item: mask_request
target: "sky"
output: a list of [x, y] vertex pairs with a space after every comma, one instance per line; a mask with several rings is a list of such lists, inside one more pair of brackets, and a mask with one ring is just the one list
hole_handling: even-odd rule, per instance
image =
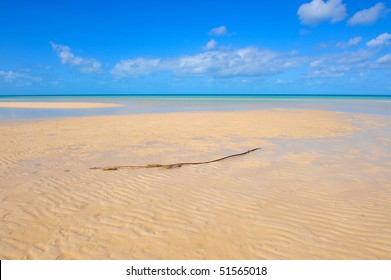
[[0, 0], [0, 95], [31, 94], [222, 94], [391, 94], [391, 0], [300, 0], [278, 1], [233, 0], [217, 1], [154, 1], [150, 0], [136, 1], [62, 0], [42, 1]]

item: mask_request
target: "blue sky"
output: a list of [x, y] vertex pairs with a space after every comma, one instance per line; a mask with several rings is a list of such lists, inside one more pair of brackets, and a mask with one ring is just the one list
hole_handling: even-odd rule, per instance
[[179, 93], [228, 93], [287, 94], [291, 93], [366, 94], [391, 94], [391, 1], [350, 0], [228, 1], [116, 1], [36, 1], [2, 0], [0, 6], [0, 95], [17, 94], [86, 94]]

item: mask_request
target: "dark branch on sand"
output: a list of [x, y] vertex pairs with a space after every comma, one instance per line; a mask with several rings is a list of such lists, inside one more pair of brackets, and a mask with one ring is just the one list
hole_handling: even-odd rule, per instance
[[186, 162], [170, 164], [150, 164], [142, 166], [117, 166], [97, 167], [93, 167], [89, 169], [99, 169], [105, 171], [112, 171], [126, 168], [130, 169], [143, 168], [164, 168], [168, 169], [177, 168], [181, 167], [185, 165], [194, 165], [207, 164], [216, 162], [221, 161], [226, 159], [243, 155], [262, 149], [263, 148], [255, 148], [244, 152], [227, 156], [217, 159], [209, 161], [199, 162]]

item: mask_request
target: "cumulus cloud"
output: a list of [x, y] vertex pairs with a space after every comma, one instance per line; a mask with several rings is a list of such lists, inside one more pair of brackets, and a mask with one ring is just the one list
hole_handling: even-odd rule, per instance
[[210, 50], [214, 49], [217, 45], [217, 41], [216, 41], [213, 39], [211, 39], [204, 47], [205, 50]]
[[368, 47], [377, 47], [381, 46], [390, 45], [391, 44], [390, 39], [391, 41], [391, 34], [387, 33], [384, 33], [366, 43]]
[[371, 24], [375, 22], [380, 18], [386, 16], [386, 15], [389, 11], [381, 1], [373, 6], [367, 9], [364, 9], [360, 11], [355, 14], [349, 19], [348, 24], [352, 25], [356, 25], [363, 24], [363, 25], [367, 24]]
[[148, 75], [158, 71], [169, 71], [179, 75], [209, 75], [215, 77], [234, 77], [257, 76], [268, 75], [280, 72], [286, 69], [296, 67], [300, 62], [295, 53], [289, 53], [287, 54], [264, 50], [254, 47], [249, 47], [245, 48], [230, 50], [214, 50], [202, 52], [198, 54], [183, 56], [166, 60], [160, 59], [150, 59], [140, 58], [122, 61], [117, 64], [111, 72], [113, 76], [117, 78], [136, 77]]
[[[381, 49], [375, 48], [366, 48], [353, 51], [346, 50], [323, 55], [310, 58], [301, 56], [295, 51], [283, 53], [251, 46], [237, 49], [231, 48], [214, 48], [209, 50], [205, 49], [199, 53], [168, 58], [138, 58], [123, 60], [116, 64], [111, 73], [115, 79], [135, 78], [149, 75], [162, 71], [171, 73], [178, 77], [200, 76], [210, 78], [235, 78], [248, 79], [245, 77], [256, 77], [275, 76], [281, 85], [284, 80], [277, 75], [292, 69], [300, 69], [304, 66], [308, 66], [308, 72], [302, 76], [307, 80], [336, 79], [344, 77], [348, 75], [358, 75], [364, 71], [376, 68], [382, 68], [389, 67], [389, 56], [377, 57]], [[356, 45], [363, 41], [361, 37], [355, 37], [345, 42], [340, 42], [337, 47], [344, 48]], [[379, 41], [390, 40], [383, 35], [376, 38]]]
[[116, 64], [111, 72], [113, 76], [120, 79], [122, 78], [131, 77], [135, 78], [136, 77], [140, 77], [149, 75], [154, 72], [160, 69], [160, 59], [138, 58], [135, 59], [123, 60]]
[[313, 1], [301, 5], [298, 10], [298, 15], [302, 24], [311, 25], [316, 25], [324, 21], [330, 21], [333, 23], [338, 22], [346, 18], [347, 14], [345, 5], [343, 4], [341, 0], [330, 0], [326, 1], [320, 0], [313, 0]]
[[348, 42], [340, 42], [336, 44], [336, 47], [339, 48], [347, 48], [349, 47], [358, 45], [362, 40], [362, 37], [353, 37], [355, 38], [351, 38]]
[[262, 50], [255, 47], [249, 47], [245, 48], [232, 50], [224, 50], [204, 52], [196, 55], [180, 57], [177, 62], [176, 67], [174, 70], [180, 74], [210, 74], [216, 77], [252, 76], [259, 76], [273, 74], [295, 66], [298, 64], [294, 54], [283, 54], [267, 50]]
[[211, 29], [208, 33], [210, 35], [212, 35], [219, 36], [228, 34], [228, 28], [227, 30], [226, 26], [222, 25], [222, 26]]
[[295, 67], [300, 63], [293, 53], [285, 54], [275, 52], [267, 50], [263, 50], [255, 47], [242, 48], [242, 49], [219, 51], [215, 51], [207, 52], [192, 56], [179, 58], [179, 67], [178, 71], [182, 73], [211, 74], [217, 77], [250, 76], [257, 76], [268, 75], [280, 72], [286, 69]]
[[91, 58], [85, 58], [79, 57], [74, 55], [69, 47], [64, 45], [59, 45], [53, 42], [50, 42], [51, 45], [53, 49], [57, 54], [60, 59], [62, 64], [67, 65], [75, 66], [80, 68], [80, 71], [84, 73], [101, 72], [101, 65], [99, 61], [95, 59]]

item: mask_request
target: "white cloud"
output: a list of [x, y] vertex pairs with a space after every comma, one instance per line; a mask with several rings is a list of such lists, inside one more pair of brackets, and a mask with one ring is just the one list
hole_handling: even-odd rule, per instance
[[[195, 54], [168, 58], [138, 58], [121, 61], [115, 65], [111, 72], [114, 78], [122, 79], [127, 78], [134, 78], [151, 75], [156, 72], [164, 71], [174, 74], [174, 77], [178, 77], [200, 76], [208, 78], [235, 78], [248, 79], [245, 77], [262, 77], [270, 75], [274, 76], [280, 85], [284, 81], [278, 74], [283, 73], [291, 69], [296, 72], [301, 69], [302, 66], [308, 66], [308, 73], [304, 74], [304, 79], [309, 80], [330, 79], [332, 78], [337, 79], [348, 75], [357, 76], [364, 71], [371, 71], [369, 69], [389, 67], [388, 61], [389, 57], [379, 58], [375, 57], [379, 54], [380, 49], [374, 48], [366, 48], [353, 51], [344, 50], [340, 52], [315, 56], [309, 62], [309, 57], [300, 56], [296, 51], [282, 53], [271, 50], [261, 49], [257, 47], [249, 47], [237, 49], [223, 47], [217, 49], [205, 50]], [[362, 37], [356, 37], [344, 42], [340, 42], [339, 47], [346, 47], [356, 45], [362, 41]]]
[[213, 39], [211, 39], [204, 47], [205, 50], [210, 50], [214, 49], [217, 45], [217, 41], [216, 41]]
[[339, 78], [344, 76], [346, 71], [350, 70], [350, 68], [342, 67], [344, 68], [339, 67], [331, 66], [330, 67], [322, 69], [316, 69], [311, 71], [309, 76], [307, 77], [310, 78]]
[[333, 61], [334, 61], [340, 64], [360, 64], [369, 62], [376, 54], [376, 52], [374, 52], [366, 50], [358, 50], [360, 51], [352, 52], [346, 52], [338, 54], [333, 57]]
[[326, 60], [328, 59], [319, 59], [310, 63], [310, 71], [307, 77], [308, 78], [339, 78], [344, 76], [346, 72], [350, 71], [351, 70], [351, 66], [347, 65], [334, 65], [330, 63], [331, 62]]
[[389, 10], [385, 8], [384, 3], [380, 2], [375, 5], [367, 9], [364, 9], [360, 11], [355, 14], [348, 20], [348, 24], [352, 25], [365, 24], [371, 24], [375, 22], [380, 18], [386, 15], [389, 11]]
[[228, 28], [227, 30], [226, 26], [222, 25], [222, 26], [211, 29], [208, 34], [210, 35], [214, 35], [219, 36], [228, 34]]
[[206, 52], [191, 56], [186, 56], [179, 58], [176, 66], [173, 70], [180, 74], [209, 74], [218, 77], [253, 76], [258, 76], [267, 75], [283, 71], [285, 69], [295, 67], [298, 63], [293, 54], [282, 54], [267, 50], [263, 50], [253, 47], [249, 47], [245, 48], [232, 50], [224, 50]]
[[158, 71], [170, 71], [178, 75], [209, 75], [215, 77], [234, 77], [257, 76], [268, 75], [280, 72], [286, 69], [296, 67], [301, 63], [294, 53], [279, 53], [267, 50], [262, 50], [255, 47], [247, 47], [247, 48], [228, 50], [214, 50], [202, 52], [198, 54], [183, 56], [177, 58], [162, 60], [164, 59], [150, 59], [140, 58], [122, 61], [117, 64], [111, 72], [113, 76], [117, 78], [136, 77], [148, 75]]
[[81, 72], [88, 73], [97, 72], [101, 72], [101, 65], [99, 61], [95, 59], [89, 58], [85, 58], [79, 57], [74, 55], [69, 47], [64, 45], [59, 45], [53, 42], [50, 42], [51, 45], [54, 51], [56, 52], [60, 59], [62, 64], [66, 65], [67, 64], [73, 66], [79, 67]]
[[137, 77], [146, 76], [160, 69], [160, 60], [158, 59], [136, 58], [137, 59], [123, 60], [116, 64], [111, 72], [114, 77], [119, 78], [133, 77], [133, 78]]
[[319, 60], [312, 61], [310, 64], [310, 66], [311, 68], [315, 68], [321, 65], [322, 65], [323, 61], [324, 60], [319, 59]]
[[345, 5], [343, 4], [341, 0], [329, 0], [324, 2], [323, 0], [313, 0], [309, 3], [306, 3], [301, 5], [298, 10], [297, 14], [299, 15], [300, 20], [302, 24], [313, 25], [319, 24], [321, 22], [330, 20], [333, 23], [338, 22], [346, 18], [347, 14]]
[[391, 54], [386, 54], [388, 55], [385, 55], [380, 58], [376, 61], [377, 64], [381, 66], [386, 66], [391, 67]]
[[368, 47], [376, 47], [380, 46], [389, 45], [391, 44], [390, 39], [391, 41], [391, 34], [387, 33], [384, 33], [366, 43]]
[[16, 79], [25, 77], [23, 76], [25, 75], [21, 74], [11, 71], [6, 71], [0, 70], [0, 76], [3, 80], [7, 82], [11, 82], [15, 80]]
[[358, 45], [362, 40], [362, 38], [360, 37], [355, 37], [351, 39], [347, 42], [340, 42], [336, 44], [336, 47], [339, 48], [347, 48], [349, 47]]
[[291, 83], [293, 81], [282, 79], [277, 79], [276, 81], [276, 85], [277, 84], [283, 85]]
[[308, 79], [331, 78], [340, 78], [346, 76], [347, 74], [358, 75], [364, 71], [366, 71], [374, 66], [374, 58], [378, 52], [374, 50], [362, 49], [357, 51], [351, 52], [346, 51], [332, 54], [328, 54], [317, 57], [314, 57], [312, 61], [309, 65], [309, 73], [304, 77]]
[[1, 79], [6, 82], [12, 82], [20, 80], [32, 82], [38, 82], [42, 80], [42, 78], [38, 77], [36, 77], [12, 71], [6, 71], [0, 70], [0, 79]]

